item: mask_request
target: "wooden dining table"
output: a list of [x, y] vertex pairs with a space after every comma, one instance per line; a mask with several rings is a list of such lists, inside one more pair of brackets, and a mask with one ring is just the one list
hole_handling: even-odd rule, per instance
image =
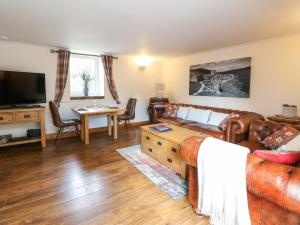
[[[107, 116], [107, 120], [108, 134], [110, 137], [112, 134], [112, 127], [113, 127], [113, 135], [114, 139], [118, 139], [118, 114], [121, 112], [127, 111], [125, 109], [110, 107], [75, 107], [71, 109], [80, 116], [80, 119], [82, 123], [81, 130], [81, 139], [85, 144], [89, 144], [89, 118], [93, 116], [105, 115]], [[112, 122], [113, 122], [113, 126], [112, 126]]]

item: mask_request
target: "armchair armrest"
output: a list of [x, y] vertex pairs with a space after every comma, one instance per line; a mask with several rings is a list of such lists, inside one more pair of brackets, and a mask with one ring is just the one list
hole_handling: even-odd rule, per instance
[[292, 212], [300, 213], [300, 168], [295, 167], [282, 164], [275, 163], [261, 158], [252, 154], [249, 154], [247, 162], [247, 185], [248, 191], [258, 196], [276, 204], [283, 208]]
[[181, 145], [181, 149], [180, 152], [182, 160], [187, 164], [192, 166], [197, 167], [197, 159], [199, 148], [201, 144], [205, 139], [205, 138], [209, 136], [205, 135], [202, 135], [200, 136], [194, 136], [185, 140]]
[[226, 135], [225, 140], [228, 142], [235, 143], [235, 144], [240, 142], [241, 141], [247, 137], [244, 136], [246, 136], [249, 130], [249, 126], [251, 121], [251, 118], [247, 116], [241, 116], [239, 117], [234, 117], [229, 119], [226, 129]]

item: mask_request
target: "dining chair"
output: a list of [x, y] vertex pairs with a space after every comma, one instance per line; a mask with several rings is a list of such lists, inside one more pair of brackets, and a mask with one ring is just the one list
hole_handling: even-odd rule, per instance
[[55, 141], [56, 140], [60, 140], [63, 135], [64, 130], [67, 126], [68, 127], [74, 126], [76, 130], [77, 135], [80, 136], [79, 127], [80, 124], [81, 126], [81, 121], [77, 119], [62, 120], [59, 113], [57, 105], [52, 101], [50, 101], [49, 104], [50, 109], [52, 117], [53, 124], [59, 129], [57, 133]]
[[133, 120], [135, 117], [135, 111], [137, 99], [135, 98], [129, 98], [129, 100], [128, 100], [125, 113], [122, 114], [118, 116], [118, 121], [121, 122], [119, 121], [124, 121], [126, 126], [127, 128], [129, 124], [131, 126], [130, 120]]

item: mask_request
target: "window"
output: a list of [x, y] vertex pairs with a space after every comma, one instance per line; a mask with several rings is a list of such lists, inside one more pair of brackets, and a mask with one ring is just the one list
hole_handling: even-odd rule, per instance
[[70, 60], [70, 95], [71, 99], [91, 99], [104, 98], [104, 72], [102, 64], [98, 57], [89, 56], [71, 55]]

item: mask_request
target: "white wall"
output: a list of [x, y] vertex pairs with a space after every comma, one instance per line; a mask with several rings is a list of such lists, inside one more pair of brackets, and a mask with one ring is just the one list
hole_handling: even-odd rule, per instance
[[[300, 34], [287, 36], [210, 51], [184, 56], [165, 59], [162, 63], [157, 60], [143, 71], [139, 70], [134, 61], [133, 56], [125, 55], [119, 56], [119, 60], [115, 61], [114, 67], [116, 84], [123, 107], [124, 108], [129, 97], [136, 97], [138, 100], [136, 111], [136, 117], [135, 121], [143, 121], [148, 120], [147, 107], [150, 97], [155, 95], [155, 84], [163, 80], [166, 85], [166, 97], [170, 97], [170, 101], [238, 109], [255, 111], [267, 115], [277, 114], [281, 112], [281, 105], [284, 103], [300, 105]], [[189, 96], [188, 92], [189, 86], [189, 65], [252, 56], [251, 88], [250, 99], [211, 97]], [[54, 93], [56, 73], [56, 55], [50, 53], [50, 47], [11, 42], [0, 42], [0, 69], [33, 72], [42, 72], [46, 74], [47, 101], [54, 99]], [[69, 101], [69, 85], [67, 85], [60, 109], [64, 118], [71, 118], [75, 116], [70, 108], [74, 106], [89, 105], [94, 104], [94, 100], [88, 101]], [[0, 134], [12, 133], [16, 136], [21, 136], [25, 134], [27, 128], [35, 126], [31, 124], [22, 126], [0, 126]], [[113, 103], [111, 96], [105, 83], [105, 95], [107, 97], [103, 100], [97, 100], [97, 104], [102, 105], [108, 105]], [[46, 123], [47, 133], [52, 133], [56, 131], [52, 124], [50, 113], [47, 106]], [[96, 118], [89, 122], [91, 127], [105, 126], [106, 118]]]
[[[147, 106], [149, 102], [149, 98], [155, 94], [155, 85], [161, 78], [161, 65], [159, 61], [154, 62], [143, 71], [139, 70], [134, 61], [133, 56], [125, 55], [121, 55], [118, 60], [114, 62], [114, 68], [116, 84], [122, 107], [126, 107], [126, 104], [129, 97], [133, 97], [137, 98], [136, 118], [135, 121], [148, 121]], [[0, 42], [0, 69], [6, 70], [36, 72], [41, 72], [46, 74], [46, 80], [47, 102], [54, 99], [56, 72], [56, 63], [57, 55], [50, 53], [50, 47], [11, 42]], [[71, 101], [69, 98], [69, 81], [62, 100], [62, 101], [60, 110], [63, 118], [74, 118], [75, 116], [70, 107], [95, 104], [95, 100], [75, 100]], [[21, 136], [25, 134], [27, 129], [35, 127], [35, 124], [26, 124], [22, 126], [13, 126], [9, 125], [5, 126], [0, 126], [0, 134], [6, 134], [11, 133], [15, 136]], [[51, 116], [47, 104], [44, 105], [47, 107], [46, 118], [46, 132], [51, 133], [56, 132], [56, 130], [52, 123]], [[97, 105], [109, 105], [114, 104], [105, 82], [105, 100], [97, 100]], [[90, 121], [90, 127], [106, 126], [106, 119], [103, 117], [98, 117]]]
[[[281, 114], [281, 107], [283, 103], [292, 104], [296, 104], [300, 108], [300, 34], [296, 34], [279, 38], [272, 39], [205, 52], [168, 59], [163, 62], [162, 78], [166, 85], [166, 92], [173, 102], [178, 102], [195, 104], [255, 111], [266, 115]], [[189, 96], [189, 67], [192, 65], [230, 59], [240, 58], [242, 57], [252, 57], [252, 64], [250, 98], [246, 99], [221, 97], [213, 97]]]

